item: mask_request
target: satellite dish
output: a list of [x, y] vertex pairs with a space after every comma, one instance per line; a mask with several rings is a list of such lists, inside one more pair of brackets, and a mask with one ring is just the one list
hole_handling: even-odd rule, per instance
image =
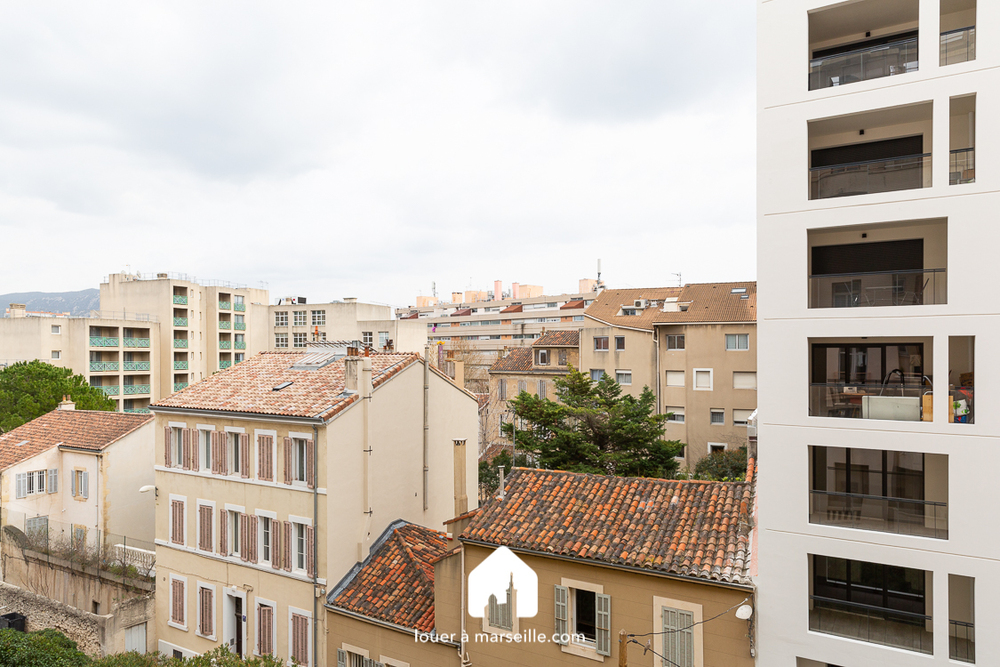
[[736, 610], [735, 614], [738, 619], [742, 620], [746, 620], [750, 619], [754, 611], [752, 606], [748, 604], [743, 604]]

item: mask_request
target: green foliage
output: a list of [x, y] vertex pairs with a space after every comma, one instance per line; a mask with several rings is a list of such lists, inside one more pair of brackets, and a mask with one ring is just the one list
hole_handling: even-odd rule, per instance
[[[683, 445], [676, 441], [662, 440], [666, 415], [654, 415], [655, 395], [645, 386], [639, 398], [622, 394], [621, 386], [607, 373], [597, 383], [571, 366], [567, 377], [554, 380], [559, 403], [523, 392], [509, 402], [515, 414], [522, 422], [516, 433], [518, 450], [529, 452], [533, 461], [542, 468], [620, 476], [671, 477], [678, 468], [674, 457], [682, 453]], [[503, 431], [508, 439], [513, 437], [514, 424], [504, 424]]]
[[64, 395], [68, 395], [76, 404], [76, 409], [113, 411], [116, 405], [101, 389], [90, 386], [82, 375], [73, 375], [71, 369], [58, 367], [37, 360], [29, 362], [19, 362], [0, 370], [0, 432], [6, 432], [55, 409]]
[[[503, 451], [489, 461], [481, 461], [479, 464], [479, 482], [489, 494], [495, 493], [499, 485], [499, 467], [503, 466], [505, 471], [505, 475], [508, 475], [512, 469], [512, 460], [511, 453], [507, 451]], [[519, 450], [517, 456], [517, 465], [521, 467], [529, 467], [529, 462], [526, 455]]]
[[738, 449], [717, 451], [699, 460], [695, 467], [695, 478], [703, 480], [724, 481], [741, 481], [745, 479], [748, 465], [746, 446]]

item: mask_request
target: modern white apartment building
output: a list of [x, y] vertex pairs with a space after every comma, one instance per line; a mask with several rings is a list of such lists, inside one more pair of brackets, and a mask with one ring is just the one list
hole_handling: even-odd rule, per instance
[[996, 110], [1000, 101], [1000, 3], [990, 0], [758, 0], [758, 74], [759, 496], [757, 647], [759, 664], [778, 667], [995, 663], [1000, 659], [1000, 636], [976, 629], [998, 627], [999, 542], [985, 518], [999, 456], [1000, 424], [990, 411], [1000, 366], [990, 351], [999, 341], [1000, 308], [990, 285], [998, 233], [992, 220], [999, 205], [1000, 135]]
[[403, 320], [395, 319], [391, 307], [387, 305], [359, 302], [355, 297], [323, 303], [310, 303], [303, 297], [280, 298], [277, 304], [254, 306], [254, 311], [263, 310], [258, 316], [268, 321], [267, 349], [280, 350], [307, 347], [307, 343], [339, 340], [359, 342], [380, 352], [423, 352], [428, 338], [426, 325], [413, 319]]

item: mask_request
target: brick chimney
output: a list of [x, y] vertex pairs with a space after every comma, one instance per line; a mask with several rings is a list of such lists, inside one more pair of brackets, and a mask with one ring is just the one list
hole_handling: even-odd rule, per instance
[[60, 410], [75, 410], [75, 403], [71, 400], [69, 395], [64, 395], [62, 401], [58, 404], [57, 409]]

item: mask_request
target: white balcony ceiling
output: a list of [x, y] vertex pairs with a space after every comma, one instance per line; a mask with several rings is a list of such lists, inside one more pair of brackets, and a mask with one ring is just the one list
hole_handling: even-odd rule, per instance
[[811, 13], [809, 24], [809, 37], [811, 43], [819, 43], [845, 36], [863, 34], [868, 31], [875, 31], [889, 27], [918, 21], [919, 9], [918, 0], [862, 0], [858, 2], [848, 2]]

